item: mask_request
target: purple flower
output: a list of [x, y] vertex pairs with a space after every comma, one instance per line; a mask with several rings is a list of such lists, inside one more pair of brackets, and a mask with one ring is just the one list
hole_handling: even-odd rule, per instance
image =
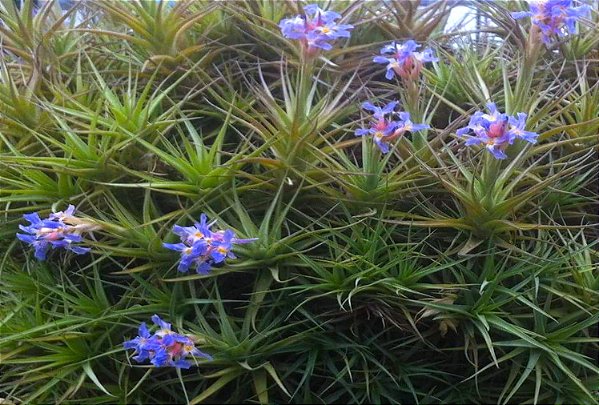
[[421, 130], [428, 129], [431, 127], [426, 124], [414, 124], [410, 119], [410, 113], [406, 112], [399, 112], [400, 122], [401, 124], [396, 131], [398, 130], [402, 133], [407, 132], [417, 132]]
[[362, 104], [362, 108], [373, 113], [373, 117], [376, 119], [384, 119], [386, 116], [394, 113], [395, 109], [399, 103], [398, 101], [394, 101], [387, 104], [383, 107], [378, 107], [369, 102], [365, 102]]
[[321, 9], [315, 4], [304, 6], [304, 16], [298, 16], [284, 19], [278, 24], [284, 37], [291, 39], [299, 40], [304, 48], [307, 54], [311, 56], [315, 55], [319, 49], [326, 50], [332, 49], [332, 45], [329, 42], [341, 37], [350, 38], [350, 31], [354, 26], [347, 24], [338, 24], [334, 21], [342, 17], [340, 14], [333, 11], [325, 11]]
[[235, 259], [235, 255], [231, 251], [234, 235], [234, 234], [231, 230], [227, 230], [223, 233], [218, 235], [218, 236], [212, 244], [209, 250], [209, 254], [212, 261], [216, 264], [224, 262], [227, 257]]
[[[409, 113], [405, 112], [396, 113], [394, 108], [399, 104], [396, 100], [382, 107], [378, 107], [369, 102], [362, 103], [362, 108], [373, 113], [371, 123], [369, 128], [360, 128], [354, 133], [357, 136], [371, 135], [375, 143], [382, 153], [389, 153], [389, 143], [396, 139], [406, 132], [415, 132], [430, 127], [425, 124], [415, 124], [411, 122]], [[393, 116], [398, 113], [400, 120], [394, 120]]]
[[168, 249], [180, 252], [181, 254], [180, 261], [177, 269], [181, 272], [187, 272], [192, 264], [198, 260], [206, 252], [207, 246], [206, 242], [202, 240], [197, 241], [199, 242], [194, 243], [190, 246], [183, 243], [171, 244], [167, 243], [163, 243], [163, 246]]
[[510, 131], [511, 135], [517, 138], [522, 139], [530, 143], [534, 144], [537, 142], [538, 134], [534, 132], [528, 131], [525, 130], [527, 114], [523, 113], [517, 113], [517, 117], [509, 117]]
[[141, 362], [145, 360], [150, 358], [151, 354], [151, 350], [155, 351], [157, 347], [156, 337], [152, 337], [149, 332], [146, 324], [143, 322], [140, 326], [138, 331], [139, 335], [135, 338], [131, 340], [124, 342], [123, 345], [126, 349], [135, 349], [134, 355], [135, 354], [137, 355], [132, 358], [138, 362]]
[[416, 52], [416, 49], [420, 47], [414, 40], [409, 40], [401, 45], [395, 42], [383, 47], [380, 52], [382, 56], [377, 56], [373, 58], [373, 62], [387, 65], [386, 79], [391, 80], [395, 74], [406, 80], [417, 80], [425, 62], [434, 62], [438, 61], [429, 47], [422, 52]]
[[73, 218], [74, 216], [75, 209], [74, 205], [69, 205], [65, 211], [63, 211], [55, 212], [49, 215], [49, 219], [52, 220], [58, 220], [63, 221], [68, 218]]
[[202, 213], [199, 223], [195, 223], [194, 226], [186, 227], [175, 225], [172, 232], [180, 237], [181, 243], [172, 244], [163, 242], [163, 246], [168, 249], [180, 252], [180, 258], [178, 270], [182, 272], [188, 272], [190, 267], [195, 266], [196, 273], [203, 274], [207, 274], [213, 265], [219, 264], [225, 262], [226, 258], [235, 258], [235, 256], [231, 251], [234, 244], [243, 244], [253, 242], [257, 238], [247, 239], [236, 238], [233, 230], [217, 231], [211, 231], [212, 223], [208, 223], [207, 216]]
[[188, 336], [179, 334], [171, 330], [171, 324], [164, 321], [157, 315], [151, 316], [152, 322], [160, 328], [152, 335], [144, 322], [139, 327], [139, 335], [135, 338], [123, 343], [124, 349], [133, 349], [135, 350], [133, 359], [138, 362], [142, 362], [149, 359], [152, 364], [157, 367], [161, 367], [190, 368], [192, 364], [187, 358], [188, 356], [197, 357], [202, 357], [212, 361], [212, 357], [196, 348], [193, 340]]
[[511, 16], [515, 19], [530, 17], [533, 24], [537, 26], [541, 30], [543, 42], [550, 43], [553, 36], [563, 37], [566, 33], [564, 27], [571, 32], [575, 32], [575, 24], [576, 20], [588, 14], [591, 9], [589, 5], [582, 5], [577, 7], [573, 7], [572, 0], [544, 0], [530, 3], [530, 11], [513, 12]]
[[473, 131], [474, 136], [468, 136], [465, 146], [480, 145], [484, 145], [493, 155], [497, 159], [503, 159], [507, 158], [505, 151], [508, 145], [512, 145], [515, 140], [519, 138], [531, 143], [536, 143], [537, 133], [524, 130], [526, 123], [526, 114], [522, 113], [517, 113], [517, 118], [498, 111], [494, 103], [488, 103], [487, 106], [489, 113], [487, 114], [481, 111], [477, 111], [470, 119], [469, 123], [466, 127], [458, 129], [456, 133], [461, 137]]
[[158, 315], [154, 314], [151, 318], [152, 322], [161, 329], [155, 334], [163, 338], [166, 334], [172, 333], [171, 332], [171, 324], [166, 322], [161, 319]]
[[[84, 254], [89, 252], [90, 248], [82, 247], [74, 244], [83, 241], [80, 232], [91, 229], [89, 225], [78, 219], [73, 216], [75, 209], [74, 205], [69, 205], [68, 210], [53, 213], [46, 219], [41, 219], [38, 213], [33, 213], [22, 215], [31, 224], [27, 226], [19, 225], [19, 228], [26, 234], [16, 233], [18, 239], [34, 247], [35, 254], [35, 258], [41, 261], [46, 259], [47, 253], [50, 248], [63, 248], [71, 251], [76, 254]], [[68, 222], [77, 223], [77, 225], [73, 225]]]

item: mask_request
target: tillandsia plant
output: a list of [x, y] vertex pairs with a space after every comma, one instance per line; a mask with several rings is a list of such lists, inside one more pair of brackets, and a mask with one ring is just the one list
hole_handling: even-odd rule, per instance
[[[510, 181], [510, 178], [524, 161], [527, 150], [514, 148], [513, 152], [508, 155], [510, 145], [523, 141], [532, 144], [537, 142], [538, 134], [525, 129], [527, 115], [523, 113], [512, 116], [500, 112], [494, 103], [487, 103], [488, 113], [479, 110], [470, 117], [468, 125], [455, 131], [459, 138], [467, 137], [464, 146], [484, 146], [485, 152], [476, 168], [471, 169], [454, 158], [465, 183], [443, 174], [440, 176], [441, 182], [450, 192], [454, 193], [466, 211], [461, 220], [456, 222], [455, 226], [461, 226], [472, 231], [471, 239], [480, 243], [487, 238], [493, 239], [502, 232], [502, 221], [506, 218], [509, 197], [518, 180]], [[442, 170], [447, 170], [446, 164], [439, 160]], [[508, 164], [502, 165], [502, 161], [509, 159]], [[469, 244], [466, 249], [473, 248]]]
[[[72, 31], [80, 23], [74, 16], [78, 10], [76, 6], [63, 11], [58, 1], [38, 2], [34, 0], [11, 1], [3, 0], [0, 3], [0, 32], [2, 39], [0, 46], [3, 56], [3, 62], [7, 63], [3, 70], [10, 66], [10, 71], [16, 71], [15, 77], [24, 82], [30, 93], [39, 93], [43, 90], [47, 91], [45, 85], [63, 80], [68, 77], [75, 69], [75, 55], [82, 49], [80, 36]], [[47, 83], [43, 79], [51, 79]]]
[[[311, 131], [308, 127], [313, 126], [311, 119], [311, 112], [320, 108], [315, 97], [319, 79], [315, 77], [316, 61], [321, 52], [333, 49], [333, 42], [341, 38], [349, 38], [353, 25], [340, 23], [336, 21], [342, 18], [341, 14], [331, 10], [323, 10], [316, 4], [303, 6], [305, 15], [282, 19], [279, 25], [283, 37], [299, 42], [301, 49], [297, 79], [293, 85], [287, 78], [282, 78], [282, 82], [287, 113], [286, 121], [290, 127], [286, 132], [290, 135], [289, 139], [280, 139], [274, 141], [283, 145], [283, 158], [292, 168], [302, 171], [306, 170], [310, 146], [304, 136], [307, 131]], [[326, 104], [319, 109], [329, 113], [334, 111], [335, 105], [339, 103], [339, 98], [335, 98], [330, 108]]]
[[[490, 154], [484, 157], [482, 171], [480, 179], [481, 199], [482, 204], [489, 213], [495, 212], [495, 205], [501, 201], [501, 196], [504, 192], [504, 184], [499, 180], [505, 178], [501, 173], [502, 167], [499, 161], [509, 158], [506, 152], [509, 146], [520, 140], [533, 144], [537, 142], [538, 134], [534, 132], [525, 130], [527, 114], [519, 113], [515, 116], [509, 116], [499, 111], [494, 103], [487, 103], [488, 114], [480, 110], [473, 114], [467, 126], [456, 131], [457, 135], [462, 137], [466, 136], [465, 146], [483, 145]], [[484, 229], [484, 222], [480, 222], [482, 226]], [[494, 159], [489, 159], [490, 155]], [[471, 133], [475, 135], [466, 135]]]
[[[439, 169], [428, 168], [432, 172], [436, 172], [440, 182], [455, 199], [458, 209], [453, 214], [458, 218], [443, 214], [444, 219], [435, 219], [436, 224], [463, 230], [469, 235], [469, 239], [461, 247], [460, 254], [466, 254], [487, 240], [508, 246], [517, 238], [517, 232], [523, 230], [560, 228], [567, 225], [554, 224], [529, 223], [528, 218], [532, 212], [542, 211], [544, 207], [530, 202], [534, 199], [540, 199], [550, 185], [558, 184], [564, 176], [570, 176], [589, 166], [590, 155], [580, 157], [564, 166], [564, 171], [559, 175], [554, 174], [538, 177], [534, 173], [542, 167], [539, 162], [544, 158], [537, 155], [539, 146], [535, 146], [538, 137], [537, 133], [526, 129], [527, 123], [526, 114], [522, 113], [511, 116], [500, 112], [492, 102], [488, 104], [489, 113], [478, 111], [470, 119], [470, 123], [457, 131], [460, 137], [467, 136], [465, 146], [484, 145], [485, 149], [480, 159], [470, 159], [477, 163], [473, 166], [448, 151], [455, 168], [454, 174], [448, 163], [438, 159]], [[425, 225], [428, 221], [415, 221], [411, 224]], [[527, 159], [533, 159], [534, 164], [527, 164]]]
[[[451, 1], [445, 0], [430, 2], [419, 0], [410, 1], [394, 0], [384, 1], [382, 5], [371, 3], [375, 6], [370, 9], [370, 14], [377, 19], [377, 23], [372, 28], [378, 29], [382, 31], [382, 35], [387, 39], [404, 38], [412, 38], [417, 41], [424, 41], [442, 34], [446, 26], [447, 19], [453, 8]], [[371, 4], [367, 2], [363, 5], [367, 7]]]
[[[96, 27], [86, 28], [86, 32], [90, 32], [99, 37], [117, 38], [125, 41], [133, 54], [131, 60], [142, 65], [141, 70], [151, 69], [159, 69], [162, 73], [167, 74], [179, 70], [184, 72], [193, 62], [203, 61], [201, 66], [208, 66], [213, 56], [214, 50], [210, 48], [209, 32], [211, 25], [204, 22], [209, 20], [209, 15], [218, 8], [217, 4], [212, 2], [182, 0], [174, 2], [162, 0], [154, 1], [133, 0], [124, 2], [116, 1], [102, 1], [93, 3], [93, 7], [97, 7], [101, 12], [101, 16], [114, 23], [114, 28], [107, 24], [109, 29], [100, 30]], [[123, 27], [127, 28], [125, 32], [121, 32]]]
[[576, 35], [576, 22], [590, 13], [590, 7], [586, 4], [575, 6], [573, 0], [546, 0], [530, 2], [530, 11], [511, 12], [511, 17], [517, 20], [530, 17], [532, 22], [520, 67], [521, 73], [518, 77], [513, 96], [508, 93], [508, 99], [506, 103], [514, 109], [523, 109], [528, 107], [524, 103], [529, 96], [529, 92], [535, 75], [535, 69], [543, 54], [545, 46], [550, 47], [560, 38], [568, 39]]

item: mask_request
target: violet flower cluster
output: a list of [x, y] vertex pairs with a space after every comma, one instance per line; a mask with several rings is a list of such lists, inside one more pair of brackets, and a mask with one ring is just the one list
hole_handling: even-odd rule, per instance
[[39, 260], [45, 260], [49, 249], [63, 248], [77, 254], [84, 254], [89, 252], [90, 248], [80, 246], [75, 244], [84, 241], [80, 233], [92, 230], [96, 227], [89, 223], [74, 216], [75, 208], [73, 205], [69, 205], [67, 210], [53, 213], [46, 219], [41, 219], [38, 213], [33, 213], [22, 215], [31, 224], [27, 226], [19, 225], [20, 229], [26, 233], [16, 233], [18, 239], [34, 247], [35, 251], [35, 258]]
[[236, 258], [231, 250], [234, 244], [242, 244], [251, 242], [257, 240], [257, 238], [247, 239], [242, 239], [236, 238], [233, 230], [217, 231], [213, 231], [210, 229], [213, 223], [207, 223], [207, 216], [203, 213], [200, 218], [200, 222], [188, 227], [184, 227], [176, 225], [173, 228], [173, 232], [180, 237], [181, 243], [172, 244], [170, 243], [163, 243], [164, 247], [181, 253], [178, 271], [183, 272], [187, 272], [191, 266], [195, 266], [196, 272], [200, 274], [207, 274], [214, 265], [222, 263], [228, 258]]
[[429, 47], [421, 52], [415, 51], [421, 46], [412, 40], [408, 40], [403, 45], [395, 42], [383, 47], [380, 52], [382, 56], [377, 56], [373, 58], [373, 62], [387, 65], [386, 77], [389, 81], [396, 75], [405, 80], [417, 80], [425, 62], [435, 62], [439, 60], [434, 56], [432, 51]]
[[561, 37], [565, 35], [564, 27], [571, 32], [575, 32], [575, 23], [577, 19], [586, 15], [592, 9], [587, 5], [582, 5], [574, 8], [572, 0], [545, 0], [530, 3], [530, 7], [529, 11], [516, 12], [512, 13], [512, 17], [516, 19], [530, 17], [533, 24], [537, 26], [541, 30], [543, 42], [550, 43], [553, 36], [557, 36]]
[[474, 136], [469, 136], [465, 143], [467, 146], [478, 145], [484, 145], [493, 155], [497, 159], [505, 159], [507, 156], [505, 152], [507, 146], [513, 144], [516, 139], [521, 139], [533, 144], [537, 142], [538, 133], [525, 130], [527, 114], [519, 113], [515, 116], [510, 116], [504, 113], [500, 113], [497, 109], [495, 103], [487, 103], [489, 114], [480, 111], [476, 112], [470, 119], [469, 124], [465, 127], [457, 130], [457, 136], [464, 136], [470, 132], [474, 132]]
[[336, 23], [335, 20], [342, 18], [340, 14], [333, 11], [325, 11], [315, 4], [303, 6], [305, 16], [299, 16], [284, 19], [278, 24], [284, 37], [291, 39], [300, 40], [308, 55], [313, 55], [317, 53], [319, 49], [326, 50], [332, 49], [331, 41], [341, 37], [350, 38], [350, 29], [353, 29], [353, 25]]
[[152, 334], [149, 331], [145, 322], [140, 325], [137, 337], [123, 343], [124, 349], [135, 349], [133, 359], [138, 362], [143, 362], [149, 359], [151, 364], [157, 367], [172, 367], [184, 369], [190, 368], [192, 364], [187, 357], [202, 357], [208, 360], [212, 360], [212, 357], [196, 348], [193, 339], [188, 336], [179, 334], [171, 330], [171, 324], [164, 321], [157, 315], [154, 315], [150, 318], [159, 329]]
[[[370, 135], [382, 153], [389, 153], [389, 143], [396, 139], [406, 132], [414, 132], [429, 128], [429, 125], [423, 124], [414, 124], [410, 119], [410, 114], [407, 112], [396, 112], [395, 109], [399, 102], [393, 101], [381, 108], [376, 106], [369, 102], [363, 102], [362, 108], [373, 113], [371, 123], [369, 128], [364, 128], [358, 129], [355, 133], [356, 136], [361, 136]], [[393, 118], [399, 115], [399, 120]]]

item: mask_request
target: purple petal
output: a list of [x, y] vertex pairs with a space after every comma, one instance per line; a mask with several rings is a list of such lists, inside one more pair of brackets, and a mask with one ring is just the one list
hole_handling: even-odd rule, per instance
[[39, 260], [42, 261], [46, 259], [47, 252], [49, 248], [50, 245], [47, 243], [38, 242], [35, 246], [35, 250], [34, 257]]
[[170, 244], [172, 243], [162, 243], [163, 247], [167, 249], [176, 251], [181, 252], [186, 249], [188, 248], [188, 246], [182, 243]]
[[470, 132], [471, 130], [471, 128], [469, 127], [464, 127], [457, 130], [456, 133], [458, 136], [462, 136]]
[[429, 125], [425, 124], [412, 124], [410, 131], [413, 132], [421, 131], [422, 130], [429, 129], [430, 127]]
[[32, 244], [36, 241], [36, 237], [32, 235], [28, 235], [22, 234], [17, 233], [16, 235], [18, 239], [26, 243], [31, 244]]
[[391, 66], [389, 65], [387, 68], [386, 74], [385, 77], [388, 80], [392, 80], [395, 74], [395, 72]]
[[504, 151], [500, 149], [495, 147], [494, 145], [489, 145], [491, 146], [487, 146], [487, 148], [492, 154], [496, 159], [501, 160], [508, 158]]
[[380, 108], [367, 101], [361, 104], [362, 109], [376, 113], [380, 112], [381, 110]]
[[383, 64], [387, 64], [393, 61], [394, 60], [383, 56], [376, 56], [373, 58], [373, 62]]
[[87, 247], [75, 246], [69, 246], [68, 249], [78, 255], [83, 254], [89, 253], [91, 250], [91, 249]]
[[377, 146], [383, 154], [385, 154], [389, 152], [389, 147], [387, 143], [383, 142], [380, 140], [375, 139], [375, 142]]
[[173, 366], [180, 369], [188, 369], [191, 367], [191, 363], [185, 359], [179, 359], [175, 361], [174, 360]]
[[464, 145], [469, 146], [478, 145], [484, 142], [482, 139], [475, 137], [470, 137], [465, 141]]
[[41, 220], [38, 213], [32, 213], [28, 214], [24, 214], [23, 217], [25, 219], [31, 223], [32, 224], [37, 224], [41, 222]]
[[171, 328], [171, 324], [164, 321], [156, 314], [154, 314], [151, 318], [151, 319], [155, 325], [159, 326], [161, 329], [165, 329], [170, 330]]
[[517, 19], [529, 17], [533, 15], [533, 13], [529, 11], [528, 12], [524, 11], [519, 11], [521, 12], [512, 12], [511, 14], [512, 18]]
[[399, 103], [398, 101], [394, 101], [384, 105], [386, 106], [382, 108], [381, 112], [384, 114], [388, 114], [393, 112]]
[[150, 335], [149, 331], [145, 322], [142, 322], [140, 325], [138, 333], [140, 334], [138, 335], [144, 338], [149, 338], [150, 336]]
[[199, 274], [206, 275], [210, 273], [211, 267], [210, 263], [206, 262], [201, 262], [200, 264], [199, 262], [196, 268], [196, 272]]

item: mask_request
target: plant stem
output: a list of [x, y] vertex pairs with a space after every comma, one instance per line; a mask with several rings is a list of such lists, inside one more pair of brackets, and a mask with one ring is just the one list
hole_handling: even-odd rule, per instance
[[482, 176], [483, 204], [487, 211], [492, 212], [495, 203], [496, 187], [496, 182], [501, 166], [501, 161], [492, 157], [492, 155], [487, 153], [485, 157]]
[[310, 94], [313, 85], [312, 80], [314, 68], [314, 58], [304, 53], [301, 58], [299, 75], [296, 84], [296, 88], [294, 104], [295, 109], [291, 127], [288, 138], [285, 142], [286, 148], [286, 160], [289, 165], [301, 171], [305, 170], [305, 148], [303, 144], [305, 136], [302, 130], [305, 126], [311, 106], [312, 98]]

